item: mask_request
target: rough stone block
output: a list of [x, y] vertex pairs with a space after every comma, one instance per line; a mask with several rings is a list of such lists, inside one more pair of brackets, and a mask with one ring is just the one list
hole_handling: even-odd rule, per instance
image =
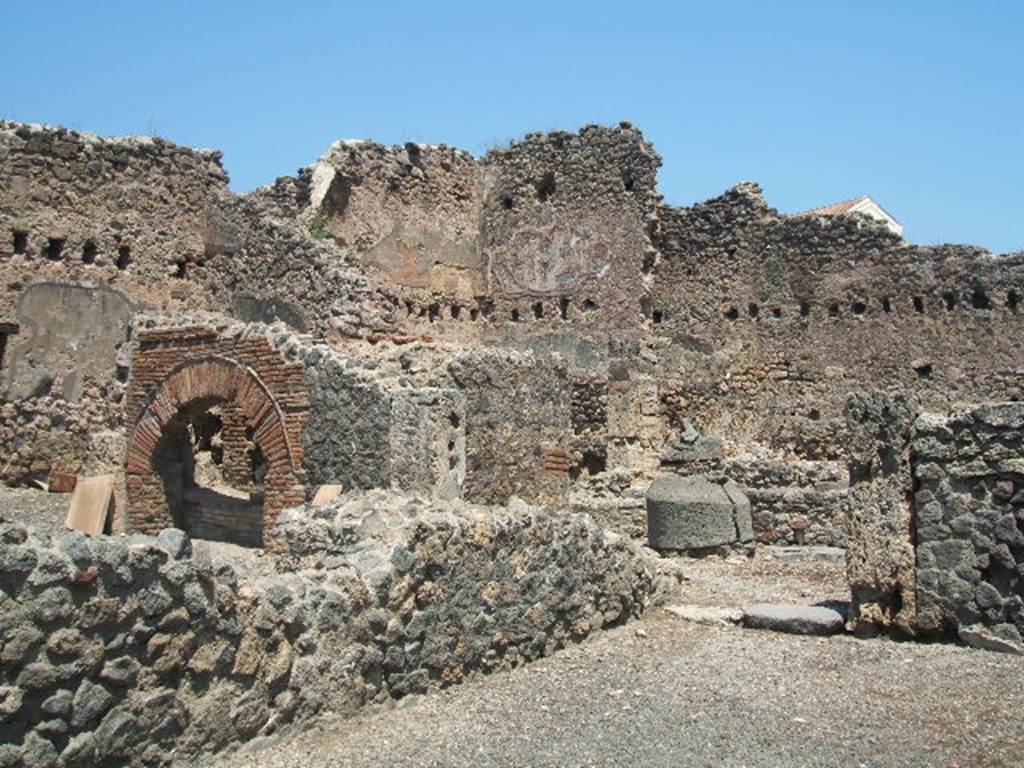
[[165, 550], [172, 559], [179, 560], [187, 557], [191, 554], [192, 548], [191, 541], [187, 533], [179, 529], [169, 528], [161, 531], [157, 537], [157, 544]]

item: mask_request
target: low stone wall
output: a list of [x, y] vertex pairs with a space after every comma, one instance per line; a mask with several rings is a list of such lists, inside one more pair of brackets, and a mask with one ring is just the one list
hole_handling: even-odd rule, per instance
[[842, 509], [848, 488], [848, 475], [841, 462], [773, 459], [751, 459], [738, 457], [725, 461], [722, 471], [742, 487], [751, 504], [755, 536], [760, 543], [780, 545], [817, 545], [846, 547], [846, 531]]
[[87, 538], [74, 532], [52, 541], [8, 520], [0, 522], [0, 765], [158, 765], [196, 758], [328, 709], [348, 715], [364, 704], [458, 683], [468, 675], [513, 666], [545, 655], [600, 628], [627, 620], [644, 610], [656, 575], [636, 546], [579, 515], [560, 515], [522, 505], [494, 509], [455, 502], [432, 504], [383, 492], [349, 493], [328, 508], [304, 508], [283, 513], [278, 527], [286, 554], [259, 559], [262, 576], [251, 575], [192, 546], [182, 532], [168, 529], [155, 536]]
[[590, 514], [599, 525], [639, 541], [646, 541], [647, 531], [647, 522], [645, 494], [650, 481], [647, 477], [638, 477], [632, 472], [621, 468], [583, 479], [572, 487], [568, 503], [574, 512]]

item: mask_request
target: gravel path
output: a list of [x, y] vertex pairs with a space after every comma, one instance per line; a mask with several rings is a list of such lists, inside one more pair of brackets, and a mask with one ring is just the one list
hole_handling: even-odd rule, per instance
[[737, 553], [725, 559], [715, 557], [695, 559], [679, 558], [687, 580], [683, 586], [683, 602], [693, 605], [739, 607], [762, 602], [793, 602], [805, 604], [824, 602], [849, 602], [849, 592], [844, 563], [815, 560], [780, 560], [759, 548], [753, 558]]
[[658, 610], [639, 622], [608, 632], [532, 665], [425, 696], [411, 697], [390, 708], [369, 710], [354, 721], [326, 720], [316, 729], [250, 744], [244, 751], [211, 763], [222, 768], [309, 768], [325, 766], [565, 767], [572, 766], [818, 766], [1022, 766], [1024, 755], [1024, 659], [949, 645], [857, 640], [849, 637], [810, 638], [737, 628], [719, 628], [689, 623]]

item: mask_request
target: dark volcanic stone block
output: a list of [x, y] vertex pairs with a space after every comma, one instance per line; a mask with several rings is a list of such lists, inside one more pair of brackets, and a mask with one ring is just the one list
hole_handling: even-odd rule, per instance
[[695, 550], [753, 540], [749, 502], [738, 486], [731, 480], [698, 475], [684, 477], [666, 474], [656, 478], [647, 493], [648, 538], [651, 548], [667, 550]]

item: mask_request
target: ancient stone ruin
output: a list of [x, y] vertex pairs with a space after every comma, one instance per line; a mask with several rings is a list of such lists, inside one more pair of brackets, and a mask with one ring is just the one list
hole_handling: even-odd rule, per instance
[[[219, 152], [183, 148], [157, 138], [103, 138], [66, 129], [0, 122], [0, 483], [68, 492], [78, 478], [110, 476], [113, 500], [101, 512], [102, 535], [40, 533], [26, 516], [5, 513], [0, 532], [0, 765], [157, 765], [218, 751], [289, 724], [459, 682], [470, 675], [519, 665], [639, 615], [677, 582], [677, 563], [648, 548], [697, 555], [764, 545], [846, 547], [852, 600], [847, 626], [858, 633], [958, 639], [988, 649], [1021, 651], [1024, 626], [1024, 254], [995, 255], [974, 246], [912, 246], [891, 225], [851, 208], [789, 216], [772, 209], [753, 182], [691, 207], [668, 206], [656, 190], [659, 156], [631, 124], [532, 135], [480, 157], [446, 146], [340, 141], [295, 175], [243, 195], [231, 192]], [[209, 542], [237, 546], [243, 565], [210, 553]]]

